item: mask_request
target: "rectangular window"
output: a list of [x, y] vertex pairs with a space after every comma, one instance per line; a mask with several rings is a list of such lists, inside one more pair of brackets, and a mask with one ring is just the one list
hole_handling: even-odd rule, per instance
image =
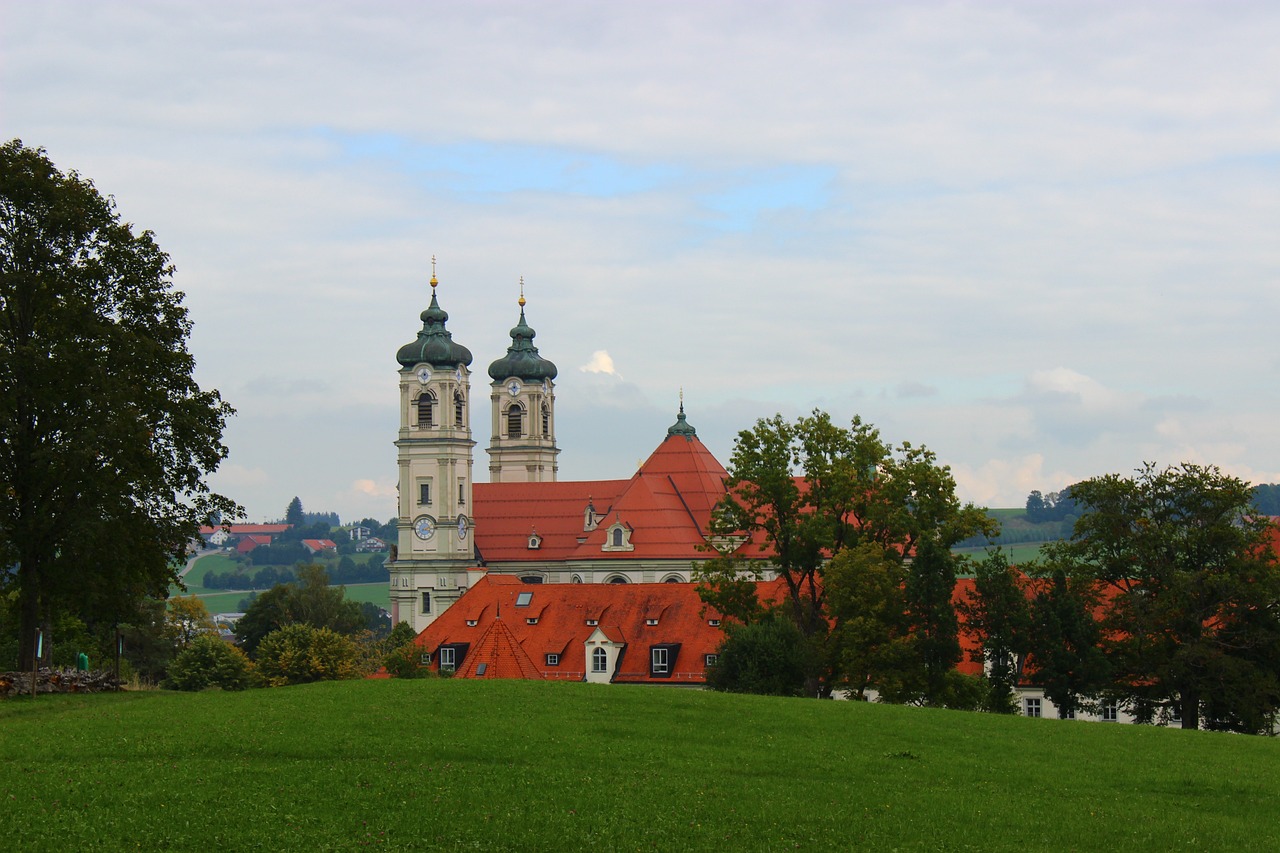
[[458, 488], [458, 505], [465, 505], [465, 481], [459, 481]]
[[428, 505], [431, 503], [430, 494], [430, 483], [419, 483], [419, 505]]
[[420, 655], [420, 663], [425, 666], [431, 664], [431, 655], [429, 652], [425, 652]]
[[705, 654], [704, 664], [708, 667], [715, 666], [718, 660], [718, 654]]
[[444, 671], [452, 671], [455, 667], [455, 649], [448, 647], [441, 647], [438, 652], [439, 664], [440, 669]]
[[660, 647], [652, 649], [651, 656], [652, 654], [652, 673], [655, 675], [664, 675], [669, 673], [669, 666], [668, 649]]
[[1067, 720], [1076, 720], [1076, 712], [1074, 708], [1069, 710], [1065, 710], [1059, 709], [1059, 718]]
[[708, 619], [707, 624], [711, 627], [719, 627], [721, 624], [721, 620], [717, 619]]
[[1102, 721], [1109, 722], [1118, 722], [1118, 704], [1113, 701], [1104, 703], [1101, 710], [1101, 715]]
[[487, 662], [482, 662], [477, 665], [476, 672], [477, 676], [483, 676], [487, 671]]
[[1026, 717], [1041, 717], [1041, 700], [1038, 698], [1028, 698], [1024, 700], [1024, 712]]
[[537, 625], [539, 620], [538, 617], [530, 617], [526, 619], [527, 625]]
[[559, 666], [559, 655], [557, 654], [548, 653], [546, 656], [546, 666]]
[[430, 592], [425, 591], [422, 593], [421, 612], [423, 614], [431, 614], [431, 609]]

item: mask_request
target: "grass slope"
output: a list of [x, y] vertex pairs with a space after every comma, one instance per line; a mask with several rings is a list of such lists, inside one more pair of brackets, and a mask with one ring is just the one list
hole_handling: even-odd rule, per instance
[[343, 850], [375, 845], [399, 849], [621, 850], [942, 849], [1275, 849], [1280, 843], [1280, 742], [1268, 739], [1149, 728], [1013, 718], [862, 704], [731, 696], [706, 692], [569, 684], [428, 680], [321, 684], [235, 694], [140, 693], [0, 702], [0, 835], [24, 849], [282, 849]]

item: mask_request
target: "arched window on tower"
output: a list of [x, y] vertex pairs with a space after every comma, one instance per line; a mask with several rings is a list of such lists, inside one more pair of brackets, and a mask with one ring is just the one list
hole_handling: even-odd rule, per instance
[[455, 417], [455, 423], [457, 427], [464, 427], [464, 400], [463, 396], [460, 392], [456, 392], [454, 397]]
[[430, 392], [424, 392], [419, 397], [417, 401], [417, 425], [422, 428], [432, 427], [433, 423], [433, 413], [435, 400], [434, 395]]
[[507, 438], [518, 438], [522, 436], [523, 432], [523, 408], [518, 404], [512, 404], [507, 411]]
[[550, 421], [550, 414], [549, 407], [544, 403], [541, 408], [542, 422], [542, 431], [543, 437], [549, 437], [550, 433], [550, 429], [549, 425]]

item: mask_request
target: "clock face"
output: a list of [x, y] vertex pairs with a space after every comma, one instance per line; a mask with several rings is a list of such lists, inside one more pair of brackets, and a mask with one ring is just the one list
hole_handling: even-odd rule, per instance
[[414, 532], [417, 537], [423, 540], [429, 540], [433, 537], [435, 530], [435, 524], [431, 518], [423, 516], [414, 521], [413, 528]]
[[421, 367], [416, 373], [417, 378], [421, 384], [425, 384], [430, 381], [432, 374], [430, 370], [426, 367]]
[[468, 531], [468, 524], [465, 516], [459, 516], [457, 520], [457, 526], [458, 534], [461, 539], [465, 539]]
[[519, 382], [513, 379], [506, 388], [511, 396], [517, 396], [521, 390], [521, 386]]
[[457, 369], [456, 367], [455, 376], [456, 380], [460, 385], [463, 381], [463, 371], [460, 365]]
[[543, 393], [549, 395], [550, 393], [550, 386], [548, 380], [544, 380], [543, 385]]

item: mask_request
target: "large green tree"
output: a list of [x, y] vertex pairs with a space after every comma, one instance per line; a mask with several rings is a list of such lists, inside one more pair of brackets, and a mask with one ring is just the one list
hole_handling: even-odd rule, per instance
[[162, 597], [175, 579], [174, 564], [211, 514], [238, 515], [238, 506], [209, 490], [204, 479], [227, 455], [220, 436], [231, 410], [215, 391], [203, 391], [192, 377], [194, 361], [186, 346], [192, 324], [172, 281], [173, 267], [148, 230], [137, 233], [119, 217], [112, 200], [74, 172], [62, 173], [44, 153], [15, 140], [0, 146], [0, 566], [14, 567], [1, 577], [18, 589], [20, 665], [31, 666], [37, 627], [50, 625], [60, 612], [71, 612], [89, 622], [117, 620], [147, 595]]
[[236, 624], [235, 634], [240, 647], [252, 657], [256, 657], [258, 646], [266, 636], [283, 627], [296, 624], [329, 629], [343, 635], [354, 634], [366, 628], [366, 620], [360, 603], [345, 599], [345, 587], [329, 585], [328, 577], [323, 565], [309, 564], [296, 567], [297, 579], [291, 583], [278, 585], [257, 596]]
[[974, 582], [972, 592], [960, 606], [966, 630], [974, 636], [978, 647], [973, 660], [984, 664], [986, 694], [983, 707], [994, 713], [1015, 713], [1018, 709], [1015, 692], [1022, 675], [1032, 638], [1032, 620], [1026, 576], [1010, 565], [1004, 551], [997, 549], [973, 565]]
[[1203, 720], [1208, 727], [1248, 731], [1261, 730], [1280, 705], [1280, 575], [1272, 542], [1273, 524], [1251, 510], [1252, 487], [1212, 466], [1185, 464], [1161, 469], [1148, 463], [1132, 477], [1108, 475], [1073, 485], [1072, 496], [1083, 509], [1071, 540], [1051, 546], [1050, 562], [1079, 580], [1097, 585], [1108, 599], [1103, 624], [1104, 643], [1118, 688], [1128, 692], [1135, 705], [1164, 704], [1179, 710], [1183, 728], [1197, 728]]
[[[982, 509], [958, 501], [951, 472], [926, 448], [904, 443], [895, 448], [882, 440], [878, 430], [855, 416], [848, 428], [837, 426], [825, 412], [816, 411], [791, 423], [778, 414], [738, 434], [728, 468], [727, 493], [713, 517], [713, 541], [725, 543], [727, 554], [708, 560], [700, 569], [700, 594], [725, 615], [741, 619], [756, 618], [746, 584], [752, 573], [734, 546], [748, 539], [770, 556], [770, 566], [782, 580], [788, 593], [782, 606], [822, 658], [836, 660], [826, 642], [832, 615], [825, 602], [832, 586], [823, 580], [829, 563], [847, 549], [866, 546], [901, 564], [925, 544], [936, 554], [979, 532], [991, 532], [995, 524]], [[817, 672], [808, 686], [816, 694]]]

